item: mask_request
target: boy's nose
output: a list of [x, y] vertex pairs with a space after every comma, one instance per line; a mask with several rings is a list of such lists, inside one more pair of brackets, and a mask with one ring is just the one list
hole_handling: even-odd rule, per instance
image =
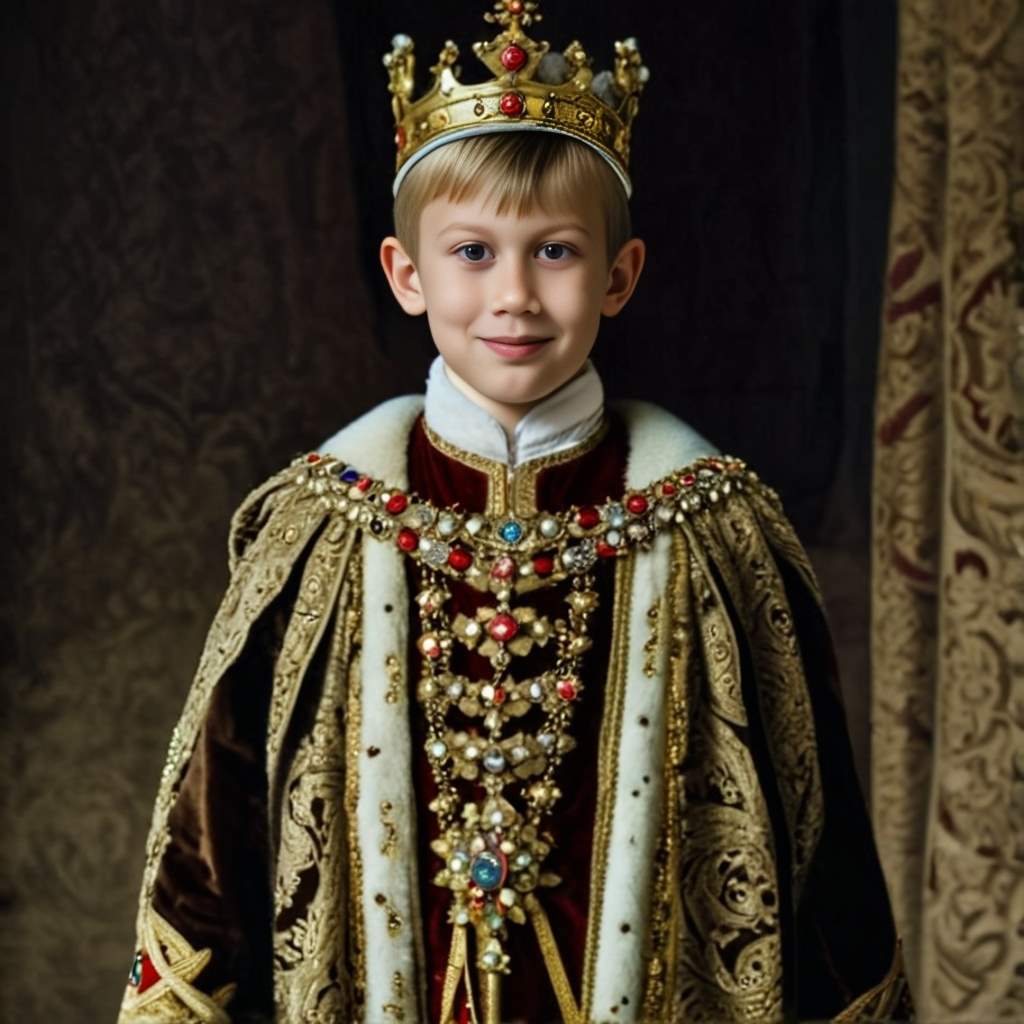
[[529, 269], [517, 261], [508, 261], [503, 267], [499, 267], [495, 279], [495, 288], [491, 310], [496, 313], [502, 312], [517, 315], [525, 313], [538, 313], [541, 307], [534, 288]]

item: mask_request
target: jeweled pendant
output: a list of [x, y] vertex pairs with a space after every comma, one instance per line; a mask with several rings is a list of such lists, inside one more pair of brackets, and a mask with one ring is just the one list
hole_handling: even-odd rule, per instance
[[507, 868], [507, 862], [502, 854], [486, 850], [475, 857], [470, 868], [470, 876], [473, 882], [486, 892], [490, 892], [500, 888], [504, 880]]

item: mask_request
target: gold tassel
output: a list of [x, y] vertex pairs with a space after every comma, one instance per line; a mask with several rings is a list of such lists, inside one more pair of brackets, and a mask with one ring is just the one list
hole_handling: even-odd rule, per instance
[[534, 893], [528, 893], [525, 899], [525, 906], [535, 930], [551, 983], [556, 995], [563, 1020], [567, 1024], [585, 1024], [573, 993], [546, 913]]
[[[460, 979], [467, 964], [467, 934], [465, 926], [455, 925], [453, 929], [446, 973], [442, 993], [441, 1024], [452, 1024], [454, 1017], [454, 1003]], [[470, 991], [469, 997], [472, 1008], [472, 996]], [[467, 990], [469, 979], [466, 971]], [[477, 1019], [473, 1013], [473, 1020]]]

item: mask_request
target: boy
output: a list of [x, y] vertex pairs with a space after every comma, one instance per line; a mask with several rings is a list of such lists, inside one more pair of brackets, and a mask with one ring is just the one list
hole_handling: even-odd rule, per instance
[[558, 56], [527, 36], [536, 4], [502, 0], [495, 7], [498, 36], [474, 49], [495, 77], [484, 85], [460, 86], [447, 43], [428, 95], [412, 103], [412, 42], [399, 36], [388, 59], [397, 128], [396, 235], [381, 243], [381, 262], [397, 300], [410, 315], [426, 314], [438, 350], [424, 400], [410, 395], [379, 406], [255, 491], [231, 524], [232, 578], [173, 739], [156, 808], [140, 904], [138, 948], [120, 1020], [231, 1021], [749, 1020], [892, 1015], [902, 992], [899, 956], [881, 875], [853, 772], [812, 570], [769, 489], [667, 412], [641, 402], [605, 407], [601, 382], [588, 359], [602, 315], [615, 316], [628, 302], [643, 266], [644, 246], [628, 230], [628, 136], [646, 74], [632, 41], [618, 44], [614, 74], [594, 76], [578, 43]]

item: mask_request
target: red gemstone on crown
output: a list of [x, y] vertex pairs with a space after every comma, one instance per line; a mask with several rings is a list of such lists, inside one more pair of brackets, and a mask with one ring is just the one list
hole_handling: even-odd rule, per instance
[[667, 482], [662, 485], [661, 491], [664, 496], [670, 496], [675, 494], [677, 489], [672, 483]]
[[403, 512], [408, 506], [408, 499], [406, 495], [400, 492], [391, 495], [385, 505], [386, 511], [392, 515], [397, 515]]
[[307, 462], [310, 464], [314, 464], [320, 461], [321, 457], [318, 453], [312, 452], [307, 455]]
[[503, 50], [500, 59], [501, 63], [505, 69], [511, 72], [516, 72], [527, 62], [527, 54], [519, 45], [511, 44]]
[[533, 559], [533, 566], [535, 573], [539, 576], [546, 576], [551, 574], [554, 570], [554, 558], [548, 555], [536, 555]]
[[591, 529], [600, 523], [600, 516], [598, 510], [591, 506], [580, 508], [576, 515], [576, 521], [579, 526], [585, 529]]
[[640, 494], [633, 494], [628, 497], [626, 501], [626, 506], [629, 512], [634, 515], [641, 515], [647, 510], [648, 506], [647, 498]]
[[369, 489], [373, 482], [371, 477], [363, 476], [358, 479], [355, 485], [357, 489], [363, 492]]
[[404, 127], [400, 126], [396, 129], [395, 140], [396, 147], [400, 150], [404, 148], [406, 144], [406, 133]]
[[523, 96], [517, 92], [509, 92], [502, 95], [499, 102], [499, 107], [502, 113], [510, 117], [519, 117], [525, 112], [525, 101]]
[[519, 628], [514, 618], [506, 613], [498, 613], [489, 622], [487, 628], [490, 635], [494, 640], [504, 643], [514, 638], [518, 632]]
[[506, 692], [503, 687], [499, 686], [495, 688], [492, 699], [493, 703], [499, 705], [505, 702], [506, 696]]
[[409, 528], [403, 528], [397, 535], [396, 541], [400, 549], [406, 552], [413, 552], [418, 546], [419, 542], [419, 538], [415, 531]]
[[473, 556], [469, 552], [462, 548], [453, 548], [450, 552], [448, 558], [448, 565], [457, 571], [462, 572], [469, 568], [473, 560]]
[[595, 550], [598, 556], [606, 558], [615, 557], [617, 554], [617, 549], [611, 545], [604, 541], [598, 541], [595, 546]]
[[560, 698], [566, 701], [572, 701], [577, 695], [577, 688], [573, 679], [565, 679], [558, 682], [556, 690]]
[[521, 14], [523, 10], [523, 5], [522, 0], [509, 0], [506, 4], [506, 8], [510, 14], [517, 15]]
[[501, 556], [495, 562], [491, 570], [491, 576], [496, 579], [502, 580], [506, 580], [510, 578], [515, 574], [516, 568], [516, 562], [509, 556]]
[[681, 478], [681, 482], [684, 487], [692, 487], [696, 482], [696, 475], [692, 473], [686, 473]]

